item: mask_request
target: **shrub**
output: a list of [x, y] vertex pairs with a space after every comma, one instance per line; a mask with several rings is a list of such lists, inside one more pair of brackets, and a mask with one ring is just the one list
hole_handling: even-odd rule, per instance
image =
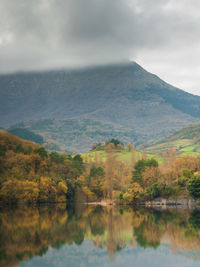
[[184, 177], [180, 177], [182, 178], [179, 178], [178, 183], [178, 185], [183, 186], [185, 186], [186, 182], [186, 179]]
[[191, 170], [187, 169], [183, 169], [182, 173], [184, 177], [188, 178], [192, 178], [194, 174], [195, 173]]
[[192, 196], [195, 198], [199, 198], [200, 196], [200, 177], [199, 175], [195, 175], [197, 176], [194, 176], [190, 179], [189, 180], [187, 184], [187, 188], [189, 192], [191, 195]]
[[166, 196], [168, 196], [172, 195], [174, 191], [172, 186], [170, 185], [166, 185], [164, 192]]
[[119, 197], [120, 200], [123, 200], [123, 194], [124, 193], [120, 192]]
[[150, 189], [150, 193], [153, 198], [159, 197], [160, 195], [160, 189], [157, 183], [156, 183], [152, 184], [152, 185]]

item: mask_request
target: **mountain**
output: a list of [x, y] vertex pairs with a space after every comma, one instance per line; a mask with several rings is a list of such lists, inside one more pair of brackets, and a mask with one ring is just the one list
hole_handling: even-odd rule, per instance
[[172, 134], [167, 137], [160, 140], [151, 145], [146, 145], [144, 149], [151, 153], [157, 153], [162, 154], [160, 153], [166, 152], [171, 148], [175, 148], [178, 154], [179, 153], [184, 154], [199, 155], [200, 151], [200, 123], [196, 123], [187, 126], [177, 131], [173, 134]]
[[[6, 75], [0, 75], [0, 127], [7, 127], [14, 125], [20, 122], [25, 122], [24, 127], [30, 130], [34, 129], [34, 125], [38, 120], [48, 124], [50, 118], [52, 121], [49, 130], [55, 130], [57, 133], [49, 135], [46, 130], [37, 129], [36, 133], [41, 134], [44, 138], [48, 135], [52, 142], [57, 141], [60, 145], [61, 141], [60, 136], [66, 135], [62, 138], [69, 141], [77, 132], [76, 146], [76, 150], [80, 143], [82, 147], [81, 151], [88, 149], [92, 143], [100, 141], [98, 134], [95, 137], [95, 130], [92, 134], [92, 138], [88, 135], [88, 131], [92, 130], [95, 125], [99, 123], [100, 130], [103, 131], [102, 138], [107, 138], [104, 128], [108, 124], [110, 128], [108, 136], [113, 136], [117, 131], [121, 132], [119, 138], [128, 135], [125, 141], [137, 144], [163, 137], [191, 123], [199, 121], [200, 117], [200, 97], [189, 94], [166, 83], [156, 76], [148, 72], [136, 63], [131, 63], [85, 68], [77, 70], [63, 70], [40, 72], [17, 73]], [[66, 128], [66, 120], [73, 120], [74, 124], [74, 128], [67, 128], [66, 133], [64, 132]], [[86, 126], [86, 131], [84, 128], [78, 129], [81, 124], [85, 125], [86, 120], [90, 120], [90, 126]], [[57, 123], [61, 130], [59, 134], [57, 129]], [[69, 145], [68, 150], [75, 149]], [[87, 138], [87, 145], [83, 144]]]

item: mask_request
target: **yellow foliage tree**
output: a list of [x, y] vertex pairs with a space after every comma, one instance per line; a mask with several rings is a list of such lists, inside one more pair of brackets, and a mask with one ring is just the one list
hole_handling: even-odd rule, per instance
[[128, 193], [127, 191], [123, 196], [123, 199], [128, 202], [131, 203], [133, 202], [140, 197], [140, 193], [144, 192], [143, 191], [142, 187], [138, 184], [140, 183], [134, 182], [131, 188], [128, 189]]
[[94, 193], [90, 191], [90, 190], [87, 186], [83, 186], [82, 189], [82, 190], [86, 196], [87, 197], [87, 201], [92, 201], [96, 200], [95, 195]]
[[86, 181], [84, 176], [82, 174], [77, 180], [79, 181], [82, 187], [81, 186], [82, 191], [85, 195], [87, 199], [87, 201], [92, 201], [96, 200], [95, 198], [95, 194], [89, 189], [88, 184]]
[[56, 187], [53, 181], [51, 181], [51, 179], [47, 177], [41, 177], [39, 185], [40, 190], [39, 197], [39, 201], [42, 202], [56, 202], [56, 198], [57, 192]]
[[65, 202], [66, 200], [66, 194], [68, 189], [65, 183], [63, 182], [59, 182], [57, 186], [57, 202]]
[[39, 194], [38, 184], [37, 183], [32, 181], [25, 180], [23, 181], [19, 181], [18, 184], [20, 188], [20, 194], [18, 198], [18, 199], [27, 203], [36, 203], [38, 198]]
[[0, 194], [3, 201], [3, 202], [8, 203], [10, 202], [15, 203], [17, 202], [17, 198], [18, 182], [16, 179], [12, 179], [5, 181], [2, 185], [1, 190], [1, 194]]
[[17, 203], [17, 201], [19, 201], [27, 203], [36, 203], [39, 195], [39, 191], [37, 183], [36, 183], [32, 181], [24, 180], [22, 181], [14, 179], [12, 179], [3, 183], [1, 190], [1, 196], [4, 202], [8, 202]]
[[158, 182], [161, 177], [161, 173], [159, 169], [160, 168], [154, 167], [149, 167], [151, 168], [146, 168], [143, 175], [143, 185], [145, 189], [150, 188], [152, 184]]

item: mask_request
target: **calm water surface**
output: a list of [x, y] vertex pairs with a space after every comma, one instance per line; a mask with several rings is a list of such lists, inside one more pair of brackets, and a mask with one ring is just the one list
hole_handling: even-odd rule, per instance
[[83, 267], [88, 266], [138, 266], [142, 267], [171, 266], [191, 267], [196, 266], [200, 266], [200, 212], [195, 210], [191, 211], [185, 210], [174, 210], [176, 209], [162, 211], [150, 209], [114, 208], [110, 207], [88, 206], [81, 205], [68, 209], [63, 205], [56, 205], [54, 206], [45, 206], [38, 208], [24, 207], [12, 209], [8, 208], [0, 210], [0, 266], [79, 266]]

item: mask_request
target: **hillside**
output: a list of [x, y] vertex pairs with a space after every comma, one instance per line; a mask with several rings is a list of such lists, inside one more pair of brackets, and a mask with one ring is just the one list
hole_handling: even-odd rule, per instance
[[10, 133], [8, 133], [2, 130], [0, 130], [0, 155], [3, 155], [7, 150], [16, 151], [16, 150], [18, 147], [22, 147], [25, 149], [23, 150], [28, 150], [29, 148], [34, 149], [39, 148], [40, 146], [32, 141], [24, 140]]
[[32, 141], [39, 144], [43, 144], [44, 141], [42, 136], [39, 135], [27, 129], [23, 128], [10, 128], [9, 130], [8, 128], [8, 132], [19, 137], [23, 139]]
[[[61, 136], [68, 142], [67, 147], [69, 151], [77, 151], [75, 146], [71, 145], [70, 141], [75, 135], [79, 136], [75, 142], [82, 147], [82, 151], [87, 151], [90, 147], [92, 143], [101, 141], [102, 140], [92, 129], [94, 138], [88, 135], [88, 129], [79, 131], [76, 126], [84, 124], [84, 120], [89, 120], [92, 128], [95, 129], [96, 122], [101, 122], [101, 130], [109, 124], [111, 129], [107, 137], [107, 133], [102, 135], [108, 138], [115, 133], [119, 131], [119, 135], [113, 137], [120, 138], [128, 133], [128, 137], [124, 141], [136, 144], [166, 136], [174, 131], [183, 127], [190, 123], [199, 121], [200, 115], [200, 97], [192, 95], [176, 88], [166, 83], [154, 75], [148, 72], [136, 63], [129, 63], [125, 64], [120, 64], [74, 70], [63, 70], [43, 72], [18, 73], [0, 76], [0, 127], [8, 127], [20, 122], [26, 121], [25, 128], [33, 131], [33, 125], [42, 119], [46, 119], [45, 124], [54, 119], [53, 125], [51, 122], [51, 131], [56, 131], [54, 135], [48, 137], [49, 133], [44, 129], [37, 129], [37, 133], [52, 140], [44, 140], [48, 143], [58, 143], [58, 147], [63, 142]], [[57, 132], [57, 121], [59, 125], [60, 129], [65, 129], [66, 120], [74, 120], [75, 126], [71, 128], [73, 133], [71, 135], [68, 130], [66, 135], [63, 131]]]
[[76, 179], [83, 173], [84, 169], [83, 161], [80, 155], [72, 157], [66, 153], [60, 154], [56, 152], [49, 152], [43, 147], [33, 142], [21, 139], [14, 135], [0, 130], [0, 205], [3, 203], [11, 204], [24, 203], [40, 203], [65, 202], [69, 198], [71, 201], [74, 196]]
[[132, 129], [124, 127], [119, 126], [112, 123], [106, 123], [99, 121], [83, 118], [85, 119], [44, 119], [33, 121], [24, 122], [17, 125], [18, 129], [20, 128], [24, 130], [28, 129], [43, 136], [44, 142], [45, 147], [51, 150], [63, 151], [72, 152], [84, 152], [88, 151], [91, 147], [91, 145], [97, 142], [104, 142], [105, 139], [118, 138], [124, 143], [128, 143], [133, 139], [135, 143], [138, 142], [138, 137], [136, 133]]
[[152, 145], [146, 145], [144, 149], [151, 153], [156, 153], [154, 152], [160, 153], [165, 152], [171, 148], [175, 148], [177, 152], [177, 153], [186, 154], [200, 155], [200, 123], [196, 123], [187, 126], [182, 129], [177, 131], [173, 134], [172, 134], [167, 137], [160, 140], [156, 142]]

